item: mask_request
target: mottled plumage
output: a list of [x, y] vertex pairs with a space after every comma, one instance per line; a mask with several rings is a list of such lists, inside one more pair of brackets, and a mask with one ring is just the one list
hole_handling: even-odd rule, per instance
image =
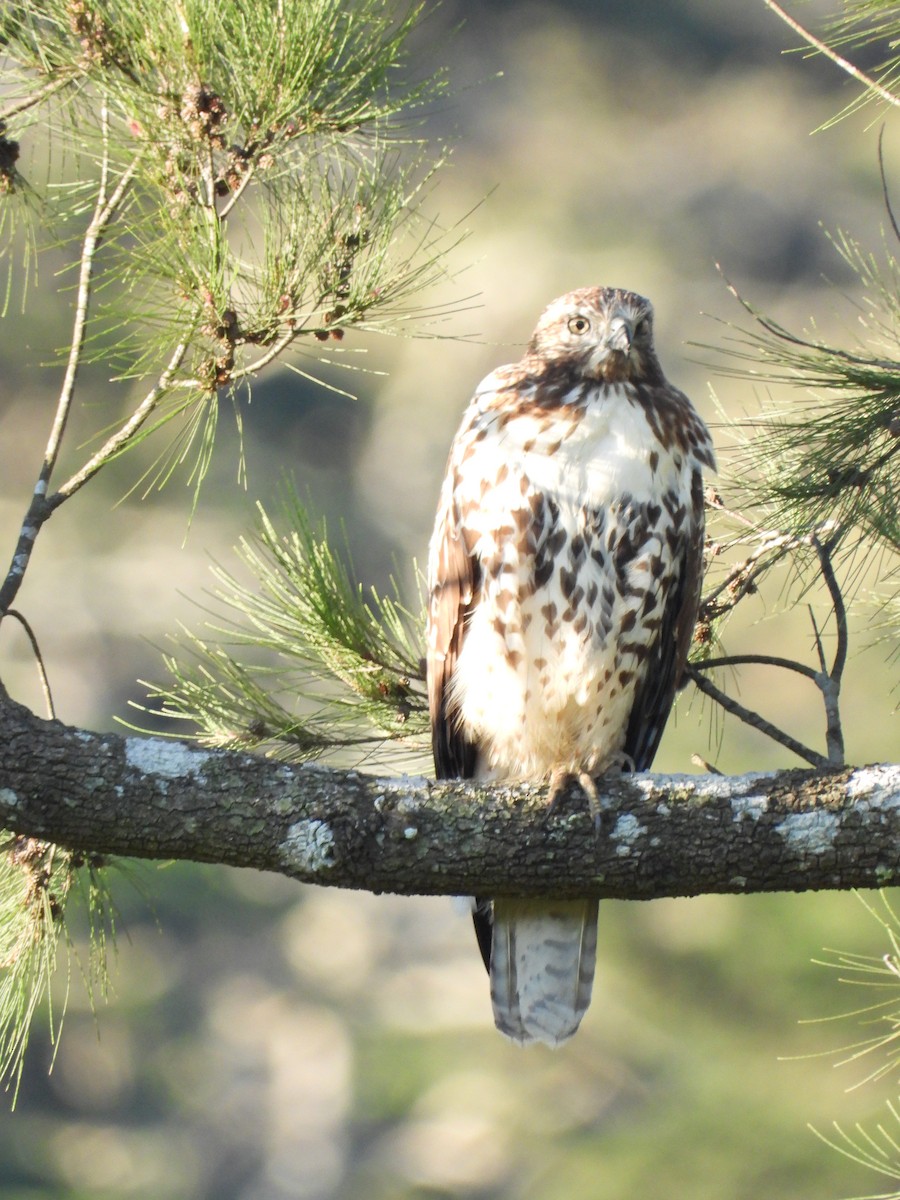
[[[639, 295], [618, 289], [586, 288], [561, 297], [546, 309], [521, 362], [499, 368], [480, 383], [453, 442], [430, 551], [428, 681], [437, 776], [548, 780], [555, 790], [568, 774], [581, 778], [593, 806], [596, 794], [591, 781], [610, 769], [648, 769], [659, 744], [693, 634], [700, 588], [703, 538], [702, 468], [715, 466], [709, 434], [685, 395], [667, 383], [653, 349], [651, 305]], [[574, 1033], [590, 999], [596, 943], [596, 901], [495, 900], [476, 902], [476, 931], [490, 973], [495, 1019], [500, 1030], [521, 1043], [538, 1039], [554, 1045]]]

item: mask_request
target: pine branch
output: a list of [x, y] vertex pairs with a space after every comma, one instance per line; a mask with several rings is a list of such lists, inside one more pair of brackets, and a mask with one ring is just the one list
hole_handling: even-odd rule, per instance
[[703, 663], [693, 663], [689, 662], [685, 669], [685, 674], [703, 694], [709, 697], [726, 712], [780, 744], [817, 768], [824, 768], [828, 763], [828, 758], [798, 740], [759, 714], [731, 697], [702, 674]]
[[774, 0], [763, 0], [767, 7], [772, 11], [810, 46], [819, 53], [826, 57], [847, 74], [863, 85], [867, 92], [893, 106], [900, 106], [900, 98], [857, 67], [825, 42], [817, 37], [793, 18]]
[[349, 749], [381, 757], [400, 741], [416, 757], [423, 757], [428, 728], [427, 703], [424, 696], [423, 613], [407, 610], [395, 582], [386, 596], [355, 584], [349, 558], [334, 551], [323, 530], [316, 530], [299, 499], [285, 486], [277, 526], [260, 505], [258, 531], [238, 544], [238, 557], [254, 584], [243, 583], [221, 566], [214, 569], [217, 585], [203, 635], [183, 631], [174, 653], [164, 657], [170, 682], [148, 686], [152, 707], [171, 719], [189, 722], [200, 744], [227, 749], [260, 750], [290, 761], [302, 761]]
[[178, 742], [92, 733], [41, 720], [8, 700], [0, 705], [0, 823], [20, 833], [99, 854], [215, 862], [275, 871], [307, 882], [382, 892], [448, 894], [588, 895], [636, 899], [706, 893], [875, 887], [900, 882], [900, 766], [789, 771], [734, 777], [641, 775], [600, 782], [604, 816], [598, 834], [578, 787], [548, 816], [545, 787], [378, 777], [308, 764], [297, 768], [250, 755], [197, 749]]

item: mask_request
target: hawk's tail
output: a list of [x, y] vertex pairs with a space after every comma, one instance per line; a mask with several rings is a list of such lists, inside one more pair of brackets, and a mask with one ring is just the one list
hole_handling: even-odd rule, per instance
[[594, 899], [568, 901], [501, 899], [493, 901], [493, 935], [490, 967], [491, 989], [495, 1023], [502, 1033], [521, 1044], [538, 1041], [554, 1046], [573, 1036], [590, 1002], [596, 956], [598, 900]]

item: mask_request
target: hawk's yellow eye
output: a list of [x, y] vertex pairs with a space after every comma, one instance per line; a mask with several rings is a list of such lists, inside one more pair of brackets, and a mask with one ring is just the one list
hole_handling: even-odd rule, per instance
[[569, 319], [568, 324], [569, 331], [574, 334], [582, 335], [589, 331], [590, 327], [590, 322], [586, 317], [579, 315]]

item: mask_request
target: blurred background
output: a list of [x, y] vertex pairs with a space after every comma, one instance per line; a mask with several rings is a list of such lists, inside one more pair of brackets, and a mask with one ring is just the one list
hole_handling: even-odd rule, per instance
[[[0, 1193], [7, 1200], [291, 1200], [490, 1197], [530, 1200], [777, 1200], [838, 1197], [877, 1190], [878, 1182], [819, 1143], [806, 1128], [862, 1120], [883, 1104], [877, 1087], [846, 1091], [863, 1074], [814, 1056], [854, 1039], [852, 1027], [797, 1023], [859, 1006], [859, 998], [813, 960], [824, 945], [881, 955], [878, 926], [852, 895], [790, 895], [603, 904], [595, 1001], [576, 1040], [559, 1051], [517, 1049], [493, 1032], [488, 990], [470, 926], [444, 898], [407, 899], [306, 888], [258, 873], [180, 865], [130, 864], [122, 868], [111, 1003], [92, 1015], [73, 961], [68, 1014], [58, 1052], [37, 1026], [15, 1114], [0, 1113]], [[357, 340], [326, 374], [357, 394], [351, 401], [276, 372], [257, 387], [243, 418], [249, 486], [237, 487], [237, 440], [225, 419], [212, 474], [190, 525], [190, 490], [178, 483], [143, 500], [129, 494], [135, 461], [119, 462], [58, 513], [44, 532], [18, 603], [38, 632], [61, 720], [107, 730], [162, 672], [158, 649], [180, 621], [198, 629], [211, 560], [233, 565], [231, 547], [252, 525], [255, 500], [274, 506], [277, 479], [288, 471], [319, 513], [344, 521], [360, 579], [381, 585], [396, 562], [423, 561], [448, 445], [473, 385], [495, 365], [518, 357], [540, 311], [554, 295], [591, 283], [629, 287], [654, 300], [661, 362], [717, 431], [713, 390], [730, 414], [753, 413], [769, 391], [715, 375], [715, 354], [692, 343], [721, 344], [740, 311], [716, 266], [751, 300], [786, 326], [849, 342], [855, 335], [854, 282], [823, 231], [845, 230], [877, 251], [885, 222], [871, 110], [828, 131], [810, 134], [855, 94], [835, 68], [783, 52], [792, 36], [759, 0], [723, 6], [711, 0], [539, 3], [444, 0], [420, 31], [423, 59], [450, 64], [455, 92], [426, 130], [457, 145], [433, 202], [440, 220], [471, 229], [435, 302], [458, 310], [419, 337]], [[60, 372], [44, 364], [66, 340], [71, 299], [45, 267], [40, 304], [9, 320], [0, 353], [0, 530], [10, 553], [43, 448]], [[686, 692], [656, 760], [658, 770], [691, 771], [695, 752], [729, 773], [797, 764], [786, 751], [716, 716]], [[848, 759], [863, 763], [895, 755], [890, 674], [860, 609], [844, 698]], [[810, 655], [810, 627], [775, 588], [726, 630], [726, 648]], [[802, 681], [744, 675], [740, 696], [821, 749], [824, 717]], [[14, 625], [0, 635], [4, 677], [15, 697], [41, 710], [29, 649]], [[900, 181], [900, 136], [887, 130], [887, 178]], [[809, 2], [801, 17], [814, 23], [826, 8]]]

